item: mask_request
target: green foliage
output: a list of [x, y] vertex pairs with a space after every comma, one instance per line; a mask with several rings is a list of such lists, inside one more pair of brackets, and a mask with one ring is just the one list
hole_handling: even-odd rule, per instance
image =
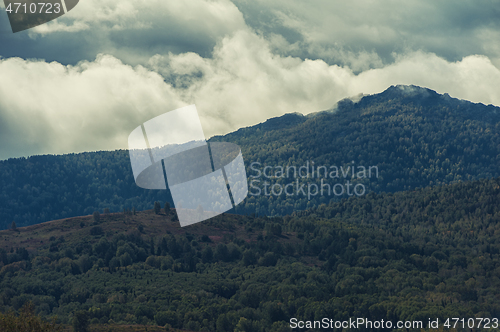
[[165, 326], [167, 324], [171, 325], [169, 326], [177, 325], [177, 316], [175, 312], [173, 311], [159, 311], [154, 317], [154, 319], [157, 325], [161, 326]]
[[104, 232], [102, 228], [103, 227], [97, 226], [95, 226], [91, 228], [90, 233], [92, 235], [96, 235], [94, 236], [101, 235], [104, 233]]
[[156, 201], [155, 200], [154, 206], [154, 210], [155, 214], [159, 214], [161, 211], [161, 206], [160, 202]]
[[73, 332], [88, 332], [90, 323], [89, 320], [89, 316], [88, 312], [81, 310], [76, 312], [75, 311], [72, 321]]
[[[79, 311], [88, 314], [88, 320], [102, 324], [112, 321], [121, 324], [156, 324], [177, 329], [219, 331], [287, 331], [287, 321], [291, 316], [303, 320], [326, 317], [337, 320], [363, 316], [368, 319], [401, 320], [454, 317], [498, 316], [500, 305], [496, 298], [500, 285], [495, 277], [500, 267], [500, 220], [500, 178], [442, 186], [395, 194], [373, 194], [323, 205], [282, 218], [252, 217], [224, 215], [186, 229], [168, 226], [164, 218], [151, 213], [144, 219], [158, 218], [165, 231], [145, 234], [152, 225], [148, 220], [142, 234], [134, 228], [124, 232], [105, 231], [100, 237], [77, 237], [76, 241], [54, 236], [46, 246], [31, 254], [24, 249], [0, 250], [0, 310], [20, 309], [28, 300], [36, 303], [40, 314], [49, 320], [55, 313], [64, 324], [72, 324]], [[272, 232], [277, 224], [282, 228], [279, 237]], [[86, 232], [76, 220], [74, 231]], [[133, 216], [116, 216], [130, 222]], [[51, 244], [59, 250], [50, 252]], [[43, 227], [60, 227], [53, 223]]]
[[272, 252], [267, 252], [269, 253], [265, 253], [264, 256], [259, 259], [259, 265], [266, 266], [275, 266], [277, 262], [277, 258], [275, 254]]
[[140, 211], [150, 209], [152, 202], [159, 199], [172, 201], [170, 197], [165, 195], [164, 191], [142, 189], [136, 186], [130, 164], [130, 158], [127, 150], [71, 154], [60, 156], [46, 155], [0, 161], [0, 219], [0, 229], [9, 229], [11, 221], [15, 221], [18, 227], [75, 216], [92, 215], [95, 210], [103, 211], [106, 207], [112, 212], [119, 212], [134, 207]]
[[269, 223], [267, 224], [265, 229], [267, 233], [277, 236], [280, 236], [282, 232], [282, 228], [280, 224], [278, 223]]
[[[241, 145], [249, 181], [249, 197], [237, 207], [237, 214], [286, 215], [298, 210], [304, 210], [349, 197], [346, 191], [341, 197], [325, 194], [308, 197], [293, 189], [294, 195], [287, 195], [284, 191], [279, 195], [270, 195], [270, 189], [273, 184], [284, 186], [297, 180], [307, 188], [308, 184], [321, 187], [321, 180], [331, 186], [337, 183], [345, 185], [347, 180], [364, 185], [367, 192], [389, 192], [408, 191], [431, 186], [500, 176], [500, 165], [497, 160], [500, 153], [500, 113], [496, 107], [470, 103], [439, 95], [429, 89], [409, 96], [395, 86], [380, 94], [366, 97], [355, 104], [348, 100], [340, 103], [335, 111], [319, 113], [306, 117], [296, 114], [288, 114], [253, 127], [245, 128], [221, 137], [214, 137], [211, 141], [229, 141]], [[312, 161], [316, 166], [335, 166], [349, 168], [377, 166], [378, 177], [354, 179], [348, 174], [346, 178], [341, 174], [336, 178], [312, 176], [311, 165]], [[295, 166], [300, 167], [309, 164], [309, 178], [293, 177], [292, 171], [289, 178], [265, 177], [262, 173], [267, 165], [273, 170], [279, 167]], [[252, 186], [252, 180], [259, 180], [253, 185], [261, 190], [260, 195]], [[268, 182], [267, 195], [264, 189], [264, 181]], [[268, 171], [267, 175], [276, 175], [275, 171]], [[258, 162], [257, 166], [250, 166], [254, 162]]]
[[[380, 177], [360, 180], [369, 192], [394, 192], [431, 186], [500, 176], [500, 135], [499, 108], [461, 101], [429, 91], [408, 95], [394, 87], [381, 94], [365, 97], [356, 104], [346, 100], [340, 103], [335, 111], [319, 113], [307, 117], [295, 114], [290, 114], [210, 140], [236, 143], [241, 147], [248, 176], [256, 175], [250, 166], [252, 162], [260, 162], [262, 166], [302, 166], [313, 160], [317, 166], [349, 166], [353, 160], [355, 166], [378, 166]], [[102, 211], [107, 207], [111, 212], [128, 211], [134, 207], [139, 211], [150, 209], [153, 201], [173, 202], [167, 191], [141, 189], [135, 185], [128, 152], [120, 151], [73, 154], [58, 156], [38, 156], [0, 161], [0, 228], [8, 229], [13, 219], [18, 227], [75, 216], [90, 215], [97, 210]], [[309, 199], [303, 195], [288, 196], [284, 193], [271, 198], [263, 193], [259, 196], [250, 196], [234, 211], [239, 214], [284, 215], [329, 203], [333, 196], [317, 195]], [[284, 185], [295, 179], [260, 179]], [[298, 179], [303, 183], [319, 184], [320, 178]]]
[[55, 319], [50, 323], [45, 321], [39, 316], [35, 316], [35, 309], [33, 303], [27, 302], [19, 311], [19, 315], [17, 315], [11, 311], [6, 314], [0, 313], [0, 331], [5, 332], [18, 332], [22, 331], [31, 332], [57, 332], [62, 331], [62, 327], [55, 324]]
[[202, 262], [204, 263], [208, 263], [212, 262], [213, 258], [213, 251], [211, 247], [210, 246], [206, 246], [202, 251]]

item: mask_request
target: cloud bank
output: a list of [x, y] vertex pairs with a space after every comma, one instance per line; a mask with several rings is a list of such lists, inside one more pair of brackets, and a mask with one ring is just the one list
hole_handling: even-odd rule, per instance
[[[230, 0], [111, 0], [107, 1], [85, 0], [67, 15], [34, 29], [16, 34], [0, 33], [0, 119], [0, 159], [23, 156], [127, 148], [127, 135], [141, 123], [158, 115], [185, 105], [196, 103], [207, 138], [261, 122], [269, 118], [291, 112], [310, 113], [331, 108], [341, 99], [361, 94], [378, 93], [395, 84], [416, 84], [459, 98], [500, 106], [500, 82], [500, 9], [495, 1], [486, 1], [480, 6], [469, 0], [458, 3], [447, 0], [437, 2], [410, 0], [403, 2], [392, 0], [379, 1], [359, 0], [351, 2], [315, 0], [306, 3], [298, 0], [248, 1]], [[7, 22], [0, 17], [0, 29], [5, 30]]]
[[379, 93], [394, 84], [415, 84], [431, 88], [441, 93], [448, 92], [451, 96], [500, 106], [500, 72], [486, 56], [469, 56], [453, 63], [431, 53], [413, 52], [397, 57], [394, 63], [355, 74], [350, 68], [331, 65], [322, 60], [308, 60], [275, 54], [269, 41], [248, 29], [244, 29], [224, 38], [214, 48], [212, 57], [205, 58], [195, 53], [156, 55], [143, 65], [131, 66], [110, 55], [100, 55], [93, 61], [83, 61], [74, 66], [51, 62], [10, 58], [0, 60], [0, 138], [3, 143], [0, 147], [0, 159], [35, 154], [76, 152], [93, 150], [127, 148], [127, 135], [139, 124], [155, 116], [188, 104], [197, 104], [206, 137], [224, 133], [261, 122], [268, 118], [291, 112], [309, 113], [331, 108], [338, 100], [362, 93]]
[[388, 0], [375, 1], [367, 0], [344, 1], [338, 0], [313, 0], [309, 1], [293, 0], [253, 1], [233, 0], [242, 12], [248, 25], [267, 36], [279, 34], [287, 41], [278, 48], [284, 53], [303, 57], [321, 58], [331, 64], [348, 65], [355, 71], [367, 68], [354, 68], [364, 63], [353, 63], [353, 57], [360, 53], [365, 65], [376, 68], [394, 61], [392, 54], [395, 52], [399, 54], [419, 50], [435, 54], [450, 61], [457, 61], [469, 55], [482, 54], [488, 56], [500, 69], [500, 19], [500, 7], [497, 1], [483, 1], [480, 7], [476, 1], [466, 0], [458, 2], [450, 0], [435, 1], [427, 0], [410, 0], [406, 1]]

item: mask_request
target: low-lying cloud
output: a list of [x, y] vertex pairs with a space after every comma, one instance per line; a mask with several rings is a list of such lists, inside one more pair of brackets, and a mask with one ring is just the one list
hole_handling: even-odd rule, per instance
[[395, 84], [415, 84], [471, 101], [499, 105], [500, 72], [486, 56], [472, 55], [455, 62], [449, 61], [432, 53], [417, 51], [394, 56], [394, 62], [371, 69], [366, 69], [356, 74], [347, 66], [330, 65], [322, 60], [311, 60], [275, 54], [271, 41], [244, 27], [226, 36], [214, 48], [211, 57], [203, 57], [196, 53], [167, 54], [153, 56], [144, 65], [131, 66], [110, 55], [100, 55], [93, 61], [84, 61], [73, 66], [52, 62], [14, 58], [0, 59], [0, 141], [0, 159], [36, 154], [59, 153], [126, 148], [128, 134], [139, 124], [155, 116], [188, 104], [197, 104], [206, 136], [225, 133], [264, 121], [268, 118], [292, 112], [309, 113], [331, 108], [341, 99], [363, 93], [378, 93]]

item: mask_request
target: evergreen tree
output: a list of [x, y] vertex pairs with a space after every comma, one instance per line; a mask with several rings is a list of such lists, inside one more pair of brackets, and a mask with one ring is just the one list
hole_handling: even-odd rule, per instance
[[93, 216], [94, 222], [98, 223], [100, 220], [100, 215], [99, 211], [94, 211]]
[[161, 211], [161, 207], [160, 202], [156, 201], [154, 204], [154, 210], [155, 214], [159, 214]]
[[72, 325], [74, 332], [88, 332], [89, 330], [89, 316], [87, 312], [82, 310], [75, 312], [74, 317], [73, 315]]

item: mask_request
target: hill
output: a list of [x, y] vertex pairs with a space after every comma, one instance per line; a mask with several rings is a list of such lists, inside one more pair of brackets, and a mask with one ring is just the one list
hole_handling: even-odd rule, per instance
[[[358, 192], [395, 192], [431, 186], [500, 176], [500, 108], [451, 98], [428, 89], [412, 86], [394, 86], [379, 94], [364, 97], [356, 103], [349, 100], [341, 101], [334, 109], [309, 115], [289, 114], [222, 136], [213, 137], [210, 141], [229, 141], [241, 146], [249, 178], [251, 195], [233, 211], [240, 214], [252, 214], [273, 216], [286, 215], [298, 210], [303, 210], [348, 197], [347, 187], [358, 184]], [[112, 213], [134, 208], [138, 210], [150, 209], [155, 201], [173, 203], [167, 191], [141, 190], [134, 183], [127, 150], [74, 154], [58, 156], [38, 156], [0, 161], [0, 229], [7, 229], [13, 220], [20, 227], [45, 221], [89, 214], [109, 208]], [[298, 189], [302, 186], [316, 185], [320, 188], [322, 178], [331, 188], [338, 184], [336, 193], [311, 195]], [[308, 170], [309, 178], [296, 175], [280, 176], [278, 167]], [[292, 196], [279, 190], [292, 183], [297, 184]], [[363, 168], [374, 172], [358, 178], [358, 170]], [[337, 168], [337, 177], [330, 172]], [[317, 171], [322, 167], [322, 173], [317, 177]], [[324, 177], [324, 169], [328, 169], [328, 176]]]
[[362, 197], [353, 197], [281, 218], [254, 217], [224, 214], [208, 221], [183, 228], [178, 227], [173, 210], [156, 214], [152, 211], [108, 214], [98, 218], [78, 217], [0, 232], [0, 310], [19, 309], [27, 300], [36, 304], [36, 312], [48, 319], [57, 314], [61, 323], [68, 323], [75, 312], [81, 310], [87, 313], [93, 324], [102, 330], [111, 329], [118, 324], [148, 324], [199, 331], [288, 331], [290, 317], [305, 321], [326, 318], [341, 321], [360, 316], [374, 321], [424, 321], [439, 319], [441, 324], [451, 317], [470, 318], [479, 317], [491, 319], [500, 315], [499, 291], [500, 245], [500, 178], [393, 193], [369, 194]]

